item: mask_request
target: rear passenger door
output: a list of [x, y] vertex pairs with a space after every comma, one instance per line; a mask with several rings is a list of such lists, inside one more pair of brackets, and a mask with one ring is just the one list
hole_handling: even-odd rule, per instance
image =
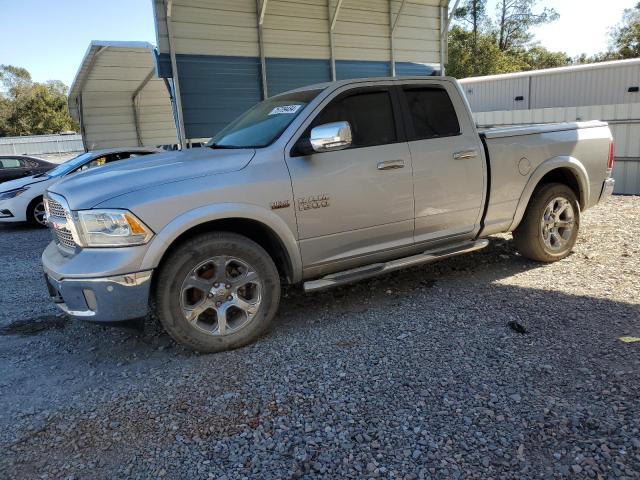
[[357, 259], [374, 253], [412, 244], [413, 239], [414, 213], [410, 155], [402, 127], [401, 111], [391, 84], [345, 90], [336, 94], [303, 125], [304, 132], [297, 139], [308, 138], [311, 129], [317, 126], [338, 121], [349, 121], [352, 130], [353, 144], [348, 148], [340, 151], [299, 155], [295, 153], [295, 147], [289, 151], [287, 162], [292, 181], [302, 258], [305, 268], [316, 267], [315, 273], [325, 273], [371, 261]]
[[480, 221], [485, 189], [485, 164], [482, 144], [458, 92], [450, 82], [434, 82], [399, 86], [399, 91], [404, 112], [413, 167], [415, 210], [415, 242], [418, 243], [458, 236], [465, 237], [473, 235]]

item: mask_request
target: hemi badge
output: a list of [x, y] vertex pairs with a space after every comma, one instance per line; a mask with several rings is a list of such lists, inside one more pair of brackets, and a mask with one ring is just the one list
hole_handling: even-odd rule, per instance
[[270, 206], [272, 210], [287, 208], [290, 206], [290, 202], [287, 200], [283, 201], [270, 202]]

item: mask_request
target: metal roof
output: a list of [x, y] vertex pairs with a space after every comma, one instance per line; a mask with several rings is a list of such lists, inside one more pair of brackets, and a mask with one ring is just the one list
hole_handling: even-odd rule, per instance
[[[151, 43], [139, 41], [105, 41], [95, 40], [91, 42], [77, 71], [68, 94], [70, 106], [72, 98], [76, 99], [85, 84], [98, 54], [108, 48], [123, 49], [148, 50], [152, 56], [156, 48]], [[78, 112], [71, 111], [72, 115]], [[77, 116], [73, 118], [78, 120]]]
[[155, 47], [147, 42], [92, 41], [85, 54], [70, 90], [68, 101], [71, 114], [80, 124], [86, 149], [109, 147], [151, 146], [176, 143], [176, 132], [169, 92], [165, 82], [156, 76]]

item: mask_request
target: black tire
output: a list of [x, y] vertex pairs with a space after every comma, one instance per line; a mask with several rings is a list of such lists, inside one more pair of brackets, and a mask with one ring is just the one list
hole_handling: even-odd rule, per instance
[[[515, 246], [522, 255], [532, 260], [547, 263], [556, 262], [566, 257], [571, 253], [576, 241], [580, 224], [580, 206], [575, 194], [567, 185], [556, 183], [544, 185], [536, 190], [532, 196], [522, 221], [513, 234]], [[568, 225], [568, 216], [570, 212], [573, 219], [573, 225], [572, 229], [560, 227], [553, 238], [558, 238], [554, 245], [553, 241], [546, 242], [544, 238], [549, 238], [548, 231], [543, 223], [543, 219], [548, 208], [555, 199], [564, 199], [571, 207], [571, 211], [567, 213], [569, 209], [565, 208], [563, 215], [558, 221]], [[561, 210], [562, 202], [553, 205], [559, 205], [558, 210]]]
[[[220, 352], [237, 348], [252, 343], [267, 331], [277, 311], [280, 297], [280, 278], [274, 262], [264, 249], [252, 240], [237, 234], [225, 232], [216, 232], [199, 235], [183, 243], [173, 250], [159, 270], [155, 290], [155, 298], [156, 312], [161, 323], [168, 333], [179, 343], [195, 351], [206, 353]], [[259, 300], [257, 311], [250, 318], [248, 313], [243, 321], [247, 323], [234, 332], [229, 326], [229, 331], [224, 335], [204, 332], [200, 323], [202, 318], [211, 319], [213, 332], [217, 326], [217, 309], [213, 306], [198, 316], [194, 322], [188, 321], [182, 308], [185, 296], [189, 294], [189, 290], [183, 290], [184, 284], [197, 267], [210, 259], [224, 257], [230, 262], [229, 257], [244, 262], [257, 274], [261, 287], [258, 291]], [[200, 294], [201, 290], [195, 289], [196, 293], [201, 297], [200, 302], [208, 301], [213, 302], [219, 297], [210, 292], [211, 300], [205, 298]], [[230, 297], [218, 298], [224, 303]], [[225, 266], [225, 277], [229, 267]], [[243, 312], [236, 308], [238, 314]], [[235, 308], [231, 304], [231, 312]], [[234, 277], [229, 277], [231, 283]], [[216, 279], [218, 274], [216, 267]]]
[[29, 224], [35, 227], [41, 228], [45, 228], [47, 227], [46, 223], [40, 222], [37, 218], [45, 218], [40, 215], [44, 213], [44, 202], [43, 197], [38, 197], [31, 201], [27, 208], [27, 220]]

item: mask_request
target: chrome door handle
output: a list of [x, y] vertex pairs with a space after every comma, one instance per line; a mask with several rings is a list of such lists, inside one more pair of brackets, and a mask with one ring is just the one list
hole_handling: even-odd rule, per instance
[[460, 151], [453, 154], [453, 159], [456, 160], [460, 160], [476, 158], [478, 154], [476, 150], [467, 150], [465, 151]]
[[380, 170], [388, 170], [404, 168], [405, 164], [404, 160], [391, 160], [393, 161], [389, 161], [379, 162], [377, 165], [377, 169]]

